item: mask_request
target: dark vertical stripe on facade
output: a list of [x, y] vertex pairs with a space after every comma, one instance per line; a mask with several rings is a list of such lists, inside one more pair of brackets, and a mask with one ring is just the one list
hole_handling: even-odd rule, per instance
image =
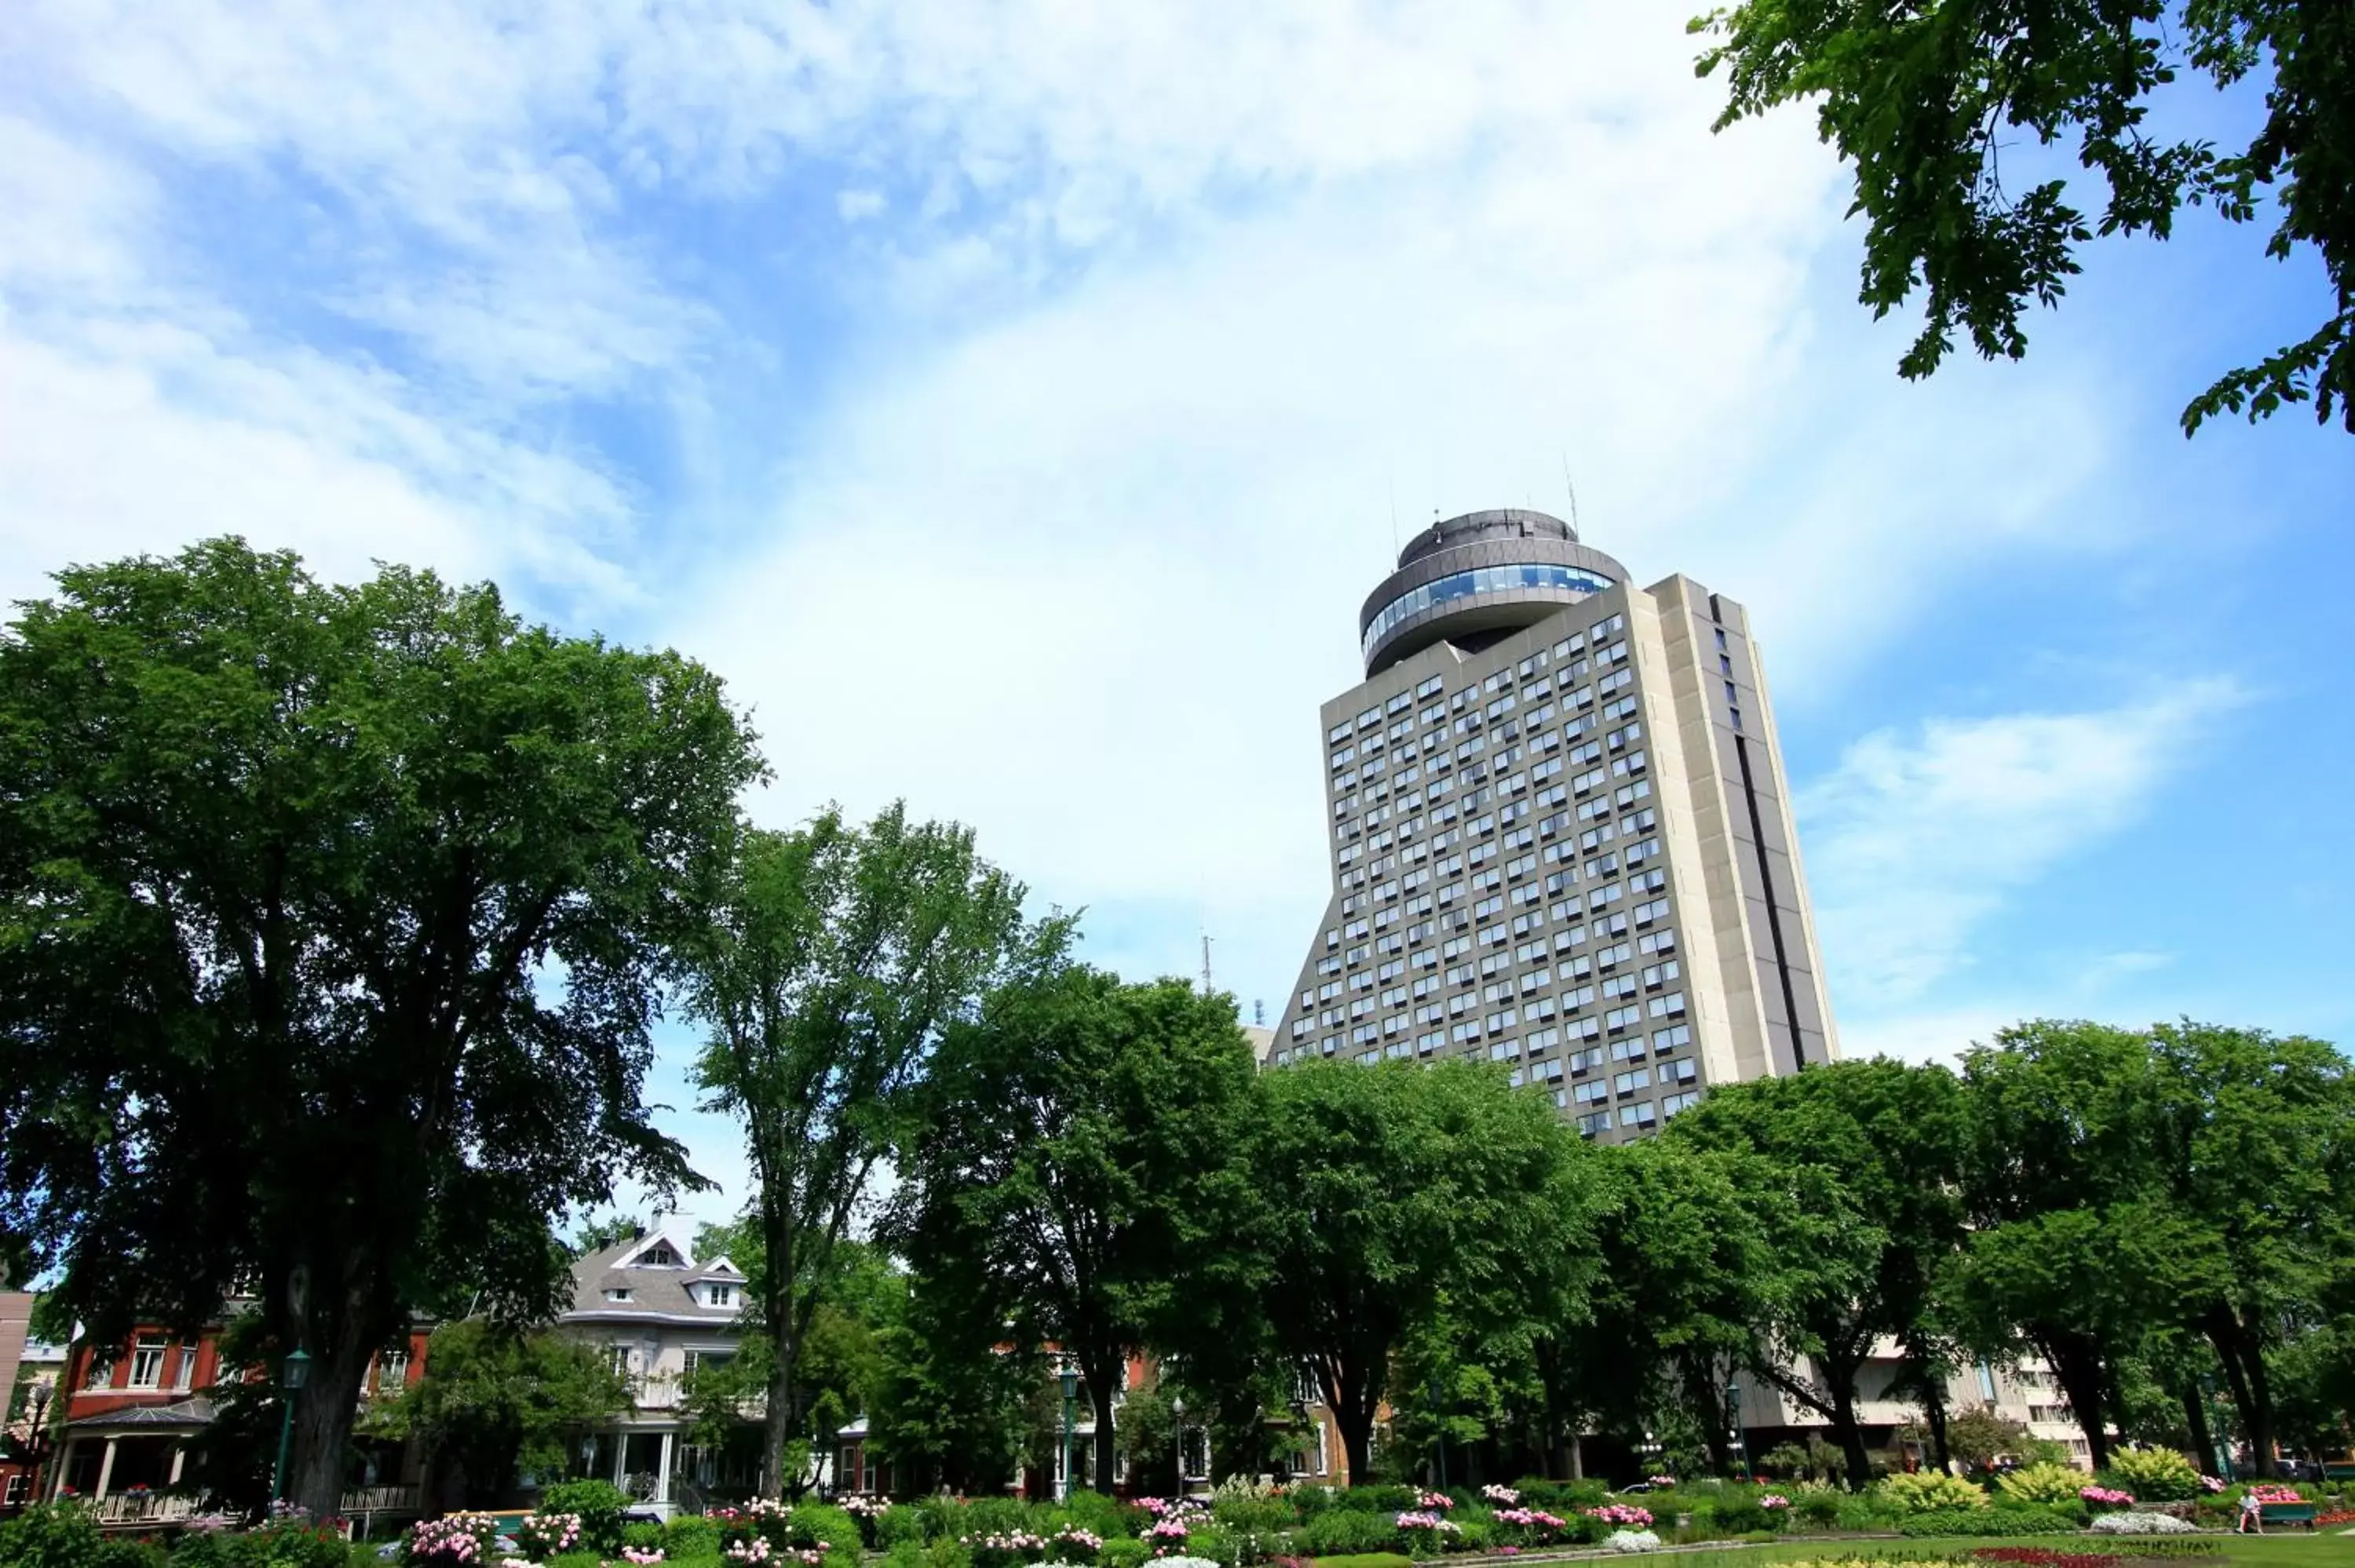
[[1763, 823], [1745, 737], [1736, 733], [1733, 739], [1745, 802], [1753, 830], [1754, 849], [1764, 893], [1774, 961], [1786, 1007], [1786, 1019], [1791, 1037], [1795, 1066], [1803, 1067], [1807, 1065], [1797, 1012], [1795, 989], [1776, 905], [1769, 854], [1764, 840]]

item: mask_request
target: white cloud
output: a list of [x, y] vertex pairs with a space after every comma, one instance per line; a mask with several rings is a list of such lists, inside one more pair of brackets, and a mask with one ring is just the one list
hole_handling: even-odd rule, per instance
[[883, 213], [888, 207], [888, 199], [882, 192], [868, 189], [846, 189], [837, 194], [836, 201], [837, 215], [847, 223], [855, 223], [874, 217]]
[[2182, 683], [2155, 696], [2105, 711], [1929, 720], [1910, 735], [1883, 729], [1850, 745], [1833, 773], [1800, 789], [1795, 798], [1835, 1001], [1866, 1018], [1902, 1011], [1965, 967], [1973, 928], [2080, 849], [2130, 824], [2197, 752], [2181, 743], [2196, 727], [2244, 699], [2230, 681], [2210, 679]]

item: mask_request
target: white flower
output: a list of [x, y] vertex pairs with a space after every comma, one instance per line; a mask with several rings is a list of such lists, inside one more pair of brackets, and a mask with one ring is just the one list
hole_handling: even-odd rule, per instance
[[1654, 1531], [1614, 1531], [1601, 1544], [1607, 1550], [1625, 1553], [1647, 1552], [1658, 1549], [1662, 1544], [1661, 1539]]
[[2194, 1533], [2196, 1528], [2188, 1521], [2168, 1515], [2149, 1512], [2120, 1511], [2095, 1516], [2088, 1528], [2094, 1533], [2124, 1535], [2183, 1534]]

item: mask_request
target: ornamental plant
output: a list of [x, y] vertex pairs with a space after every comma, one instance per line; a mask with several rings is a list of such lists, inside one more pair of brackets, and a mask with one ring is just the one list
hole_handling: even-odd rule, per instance
[[1103, 1549], [1103, 1540], [1094, 1532], [1071, 1525], [1060, 1531], [1052, 1539], [1052, 1544], [1057, 1552], [1057, 1560], [1071, 1564], [1082, 1565], [1094, 1563]]
[[1490, 1503], [1507, 1507], [1517, 1505], [1520, 1502], [1520, 1494], [1514, 1489], [1498, 1484], [1489, 1484], [1482, 1488], [1482, 1497]]
[[414, 1525], [404, 1540], [404, 1561], [413, 1568], [480, 1568], [493, 1561], [496, 1522], [488, 1513], [460, 1511]]
[[1456, 1544], [1462, 1534], [1461, 1528], [1434, 1510], [1409, 1510], [1395, 1516], [1395, 1527], [1408, 1538], [1411, 1551], [1443, 1552]]
[[1026, 1531], [1014, 1531], [977, 1536], [960, 1537], [960, 1542], [971, 1553], [972, 1568], [1017, 1568], [1020, 1565], [1040, 1562], [1048, 1555], [1050, 1543], [1047, 1538]]
[[1173, 1512], [1156, 1519], [1154, 1523], [1142, 1532], [1140, 1538], [1156, 1550], [1156, 1556], [1162, 1555], [1167, 1549], [1182, 1546], [1189, 1536], [1189, 1527], [1184, 1517]]
[[2080, 1489], [2085, 1483], [2083, 1473], [2068, 1465], [2048, 1462], [2020, 1467], [1998, 1478], [1997, 1489], [2006, 1501], [2047, 1505], [2065, 1504], [2077, 1499]]
[[1416, 1500], [1418, 1509], [1427, 1511], [1447, 1512], [1455, 1506], [1454, 1499], [1446, 1494], [1430, 1491], [1419, 1491]]
[[1656, 1551], [1662, 1545], [1661, 1537], [1648, 1530], [1636, 1531], [1622, 1530], [1614, 1531], [1604, 1539], [1602, 1544], [1604, 1548], [1614, 1552], [1632, 1553]]
[[517, 1542], [527, 1559], [543, 1561], [559, 1553], [574, 1551], [581, 1545], [582, 1524], [579, 1515], [560, 1512], [534, 1512], [524, 1517], [516, 1527]]
[[1881, 1483], [1878, 1491], [1882, 1502], [1901, 1513], [1921, 1513], [1950, 1509], [1987, 1507], [1988, 1497], [1979, 1487], [1942, 1470], [1925, 1470], [1915, 1473], [1892, 1475]]
[[2195, 1466], [2179, 1452], [2165, 1447], [2124, 1446], [2111, 1454], [2108, 1468], [2117, 1486], [2144, 1499], [2159, 1501], [2188, 1500], [2200, 1496], [2200, 1473]]
[[649, 1568], [653, 1565], [664, 1563], [666, 1559], [665, 1550], [658, 1548], [644, 1551], [630, 1547], [625, 1547], [622, 1553], [623, 1560], [638, 1568]]
[[2094, 1484], [2081, 1487], [2078, 1495], [2083, 1501], [2094, 1508], [2131, 1508], [2137, 1499], [2131, 1493], [2113, 1488]]
[[2099, 1515], [2092, 1520], [2089, 1529], [2095, 1533], [2123, 1535], [2190, 1534], [2196, 1531], [2190, 1522], [2163, 1514], [2126, 1510]]
[[1501, 1529], [1506, 1544], [1523, 1547], [1550, 1545], [1560, 1540], [1569, 1528], [1566, 1520], [1540, 1510], [1507, 1507], [1497, 1509], [1493, 1514], [1494, 1523]]
[[1582, 1510], [1585, 1515], [1609, 1524], [1624, 1526], [1647, 1527], [1654, 1523], [1654, 1517], [1649, 1510], [1634, 1505], [1610, 1503]]

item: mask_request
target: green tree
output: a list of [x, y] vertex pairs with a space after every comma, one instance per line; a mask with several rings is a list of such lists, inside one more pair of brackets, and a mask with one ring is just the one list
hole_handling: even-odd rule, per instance
[[1765, 1172], [1744, 1170], [1753, 1157], [1735, 1150], [1702, 1150], [1678, 1139], [1655, 1139], [1601, 1150], [1609, 1194], [1597, 1228], [1603, 1268], [1594, 1288], [1594, 1323], [1573, 1335], [1576, 1391], [1568, 1401], [1623, 1429], [1657, 1428], [1661, 1406], [1679, 1404], [1692, 1414], [1719, 1474], [1733, 1468], [1725, 1417], [1725, 1370], [1742, 1361], [1753, 1344], [1754, 1325], [1773, 1318], [1787, 1261], [1776, 1243], [1799, 1228], [1792, 1216], [1761, 1217], [1779, 1191]]
[[1963, 1184], [1974, 1227], [1966, 1246], [1951, 1263], [1940, 1290], [1945, 1315], [1979, 1354], [2002, 1359], [2031, 1347], [2053, 1371], [2099, 1467], [2106, 1462], [2109, 1431], [2119, 1424], [2119, 1368], [2174, 1328], [2182, 1299], [2214, 1295], [2222, 1255], [2165, 1195], [2158, 1169], [2163, 1107], [2148, 1036], [2091, 1022], [2037, 1021], [2000, 1031], [1992, 1045], [1966, 1053], [1962, 1083], [1971, 1133]]
[[1837, 1063], [1792, 1075], [1725, 1086], [1668, 1124], [1661, 1137], [1699, 1149], [1750, 1155], [1743, 1202], [1759, 1220], [1785, 1268], [1746, 1358], [1753, 1372], [1827, 1420], [1846, 1457], [1850, 1486], [1861, 1489], [1870, 1479], [1870, 1461], [1856, 1408], [1859, 1374], [1881, 1340], [1920, 1337], [1927, 1331], [1931, 1282], [1961, 1242], [1963, 1215], [1955, 1186], [1963, 1150], [1964, 1128], [1957, 1081], [1945, 1068], [1872, 1059]]
[[1034, 1404], [1051, 1380], [1034, 1340], [1026, 1340], [979, 1302], [961, 1277], [935, 1279], [912, 1275], [908, 1294], [877, 1338], [879, 1365], [868, 1408], [871, 1446], [923, 1491], [943, 1487], [969, 1496], [998, 1491], [1012, 1484], [1026, 1458], [1043, 1459], [1043, 1451], [1034, 1451]]
[[584, 1223], [578, 1229], [572, 1240], [566, 1245], [566, 1251], [575, 1260], [634, 1239], [644, 1234], [644, 1223], [634, 1216], [617, 1213], [603, 1220]]
[[2317, 1319], [2355, 1253], [2355, 1090], [2345, 1057], [2323, 1041], [2188, 1022], [2154, 1027], [2150, 1043], [2163, 1099], [2162, 1180], [2182, 1219], [2222, 1260], [2205, 1293], [2187, 1293], [2189, 1324], [2213, 1346], [2261, 1473], [2271, 1474], [2275, 1399], [2267, 1355], [2284, 1343], [2288, 1325]]
[[769, 1351], [762, 1487], [772, 1497], [797, 1485], [786, 1459], [808, 1416], [801, 1359], [836, 1269], [835, 1256], [943, 1028], [969, 1014], [985, 991], [1015, 965], [1060, 946], [1062, 921], [1028, 928], [1021, 916], [1022, 887], [975, 854], [972, 832], [953, 824], [911, 824], [897, 803], [862, 829], [829, 810], [798, 832], [745, 833], [714, 920], [694, 949], [689, 1006], [709, 1031], [698, 1070], [707, 1108], [735, 1116], [744, 1129], [755, 1188], [748, 1216], [760, 1244], [761, 1270], [750, 1292]]
[[295, 1408], [292, 1497], [323, 1515], [335, 1512], [363, 1369], [418, 1306], [443, 1307], [455, 1281], [519, 1319], [553, 1308], [569, 1280], [549, 1217], [607, 1203], [623, 1173], [660, 1187], [692, 1181], [679, 1148], [651, 1127], [640, 1096], [661, 984], [720, 879], [740, 789], [761, 774], [750, 735], [709, 673], [676, 653], [633, 652], [522, 624], [487, 586], [453, 589], [428, 574], [389, 567], [351, 587], [316, 583], [291, 555], [264, 555], [229, 538], [179, 555], [69, 569], [0, 636], [0, 1224], [59, 1266], [57, 1297], [101, 1340], [153, 1312], [195, 1326], [243, 1280], [259, 1290], [272, 1358], [303, 1346], [313, 1370]]
[[596, 1427], [632, 1408], [634, 1393], [600, 1348], [549, 1330], [525, 1329], [477, 1318], [442, 1324], [430, 1338], [424, 1374], [395, 1399], [372, 1405], [366, 1421], [372, 1435], [420, 1441], [435, 1465], [454, 1472], [470, 1501], [488, 1505], [511, 1489], [521, 1474], [549, 1480], [564, 1475], [581, 1440]]
[[[1794, 100], [1817, 99], [1819, 135], [1857, 168], [1854, 207], [1867, 219], [1861, 300], [1881, 316], [1923, 290], [1927, 322], [1899, 368], [1909, 378], [1933, 373], [1963, 329], [1982, 355], [2020, 357], [2027, 344], [2019, 316], [2030, 300], [2051, 307], [2080, 269], [2077, 249], [2098, 233], [2169, 237], [2182, 207], [2206, 206], [2236, 223], [2273, 214], [2270, 257], [2316, 254], [2329, 278], [2334, 302], [2312, 335], [2214, 382], [2181, 416], [2187, 435], [2216, 413], [2246, 409], [2252, 420], [2310, 397], [2322, 422], [2336, 411], [2355, 433], [2355, 16], [2340, 0], [2135, 0], [2098, 6], [2026, 0], [1999, 5], [1889, 5], [1859, 0], [1741, 0], [1691, 24], [1715, 38], [1699, 59], [1701, 75], [1723, 70], [1730, 94], [1719, 128]], [[2188, 70], [2218, 85], [2263, 81], [2267, 113], [2245, 148], [2221, 153], [2206, 141], [2156, 137], [2148, 122], [2154, 95]], [[2074, 142], [2076, 161], [2107, 188], [2098, 218], [2072, 203], [2084, 194], [2020, 149]]]
[[1595, 1196], [1589, 1152], [1558, 1119], [1546, 1095], [1508, 1089], [1501, 1071], [1469, 1062], [1354, 1064], [1320, 1061], [1261, 1075], [1263, 1113], [1251, 1140], [1257, 1189], [1270, 1204], [1268, 1313], [1280, 1351], [1313, 1376], [1341, 1433], [1352, 1482], [1369, 1478], [1374, 1417], [1389, 1388], [1392, 1359], [1416, 1330], [1445, 1318], [1492, 1344], [1516, 1335], [1533, 1344], [1550, 1327], [1583, 1320], [1594, 1261], [1590, 1241]]
[[1118, 1468], [1114, 1411], [1129, 1355], [1147, 1347], [1180, 1352], [1204, 1347], [1234, 1303], [1253, 1299], [1255, 1199], [1241, 1152], [1256, 1070], [1229, 996], [1203, 994], [1180, 980], [1132, 984], [1084, 965], [1062, 964], [990, 993], [976, 1018], [947, 1032], [900, 1163], [904, 1200], [893, 1230], [918, 1273], [968, 1281], [975, 1301], [1056, 1347], [1078, 1366], [1095, 1414], [1095, 1484], [1112, 1490]]

